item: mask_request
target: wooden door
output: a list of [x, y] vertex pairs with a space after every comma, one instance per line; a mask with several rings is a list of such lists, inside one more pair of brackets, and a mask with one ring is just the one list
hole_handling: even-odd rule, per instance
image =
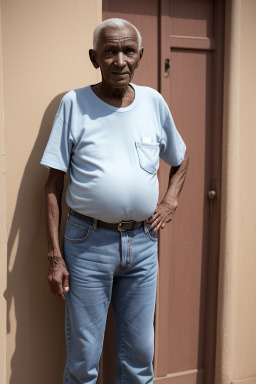
[[[170, 59], [170, 71], [161, 71], [161, 92], [169, 104], [177, 127], [187, 144], [190, 160], [190, 169], [173, 223], [161, 235], [159, 254], [159, 282], [155, 329], [156, 333], [155, 382], [159, 382], [158, 377], [167, 377], [162, 383], [212, 383], [214, 374], [217, 283], [219, 234], [221, 157], [222, 94], [223, 40], [223, 2], [214, 0], [164, 0], [161, 4], [161, 68], [165, 67], [166, 59]], [[160, 171], [161, 196], [165, 192], [167, 168], [166, 164], [162, 164]], [[208, 194], [211, 189], [217, 194], [214, 200], [209, 199]]]
[[[151, 86], [161, 92], [169, 105], [177, 127], [186, 143], [190, 157], [190, 168], [174, 221], [160, 233], [159, 250], [159, 272], [155, 327], [155, 383], [170, 384], [213, 383], [215, 358], [215, 342], [218, 266], [220, 202], [221, 151], [222, 96], [223, 41], [224, 33], [224, 2], [220, 0], [129, 0], [103, 0], [103, 18], [116, 17], [124, 18], [135, 24], [141, 32], [145, 54], [134, 79], [134, 83]], [[104, 384], [111, 384], [115, 382], [115, 370], [113, 366], [114, 342], [114, 322], [110, 312], [104, 347], [103, 366]], [[160, 199], [166, 190], [169, 171], [169, 167], [162, 162], [159, 171]], [[216, 197], [213, 201], [207, 196], [210, 190], [216, 191]], [[166, 67], [166, 59], [170, 59], [170, 71]]]

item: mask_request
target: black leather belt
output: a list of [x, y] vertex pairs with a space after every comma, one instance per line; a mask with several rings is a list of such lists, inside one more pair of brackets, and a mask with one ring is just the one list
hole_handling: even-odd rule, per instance
[[[102, 226], [108, 228], [117, 230], [122, 231], [127, 231], [136, 229], [145, 223], [143, 221], [139, 222], [133, 221], [122, 221], [118, 223], [109, 223], [99, 220], [97, 220], [97, 226]], [[77, 217], [85, 221], [91, 225], [95, 224], [94, 223], [94, 219], [88, 216], [82, 214], [73, 210], [74, 209], [69, 208], [69, 214], [73, 216]]]

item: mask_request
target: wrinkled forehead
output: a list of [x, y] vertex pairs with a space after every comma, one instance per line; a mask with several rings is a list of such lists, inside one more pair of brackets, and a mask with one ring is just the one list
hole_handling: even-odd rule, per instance
[[104, 45], [105, 44], [112, 43], [127, 42], [132, 43], [138, 45], [138, 40], [136, 31], [130, 26], [124, 26], [126, 27], [115, 28], [111, 27], [107, 27], [103, 29], [102, 28], [99, 38], [99, 43]]

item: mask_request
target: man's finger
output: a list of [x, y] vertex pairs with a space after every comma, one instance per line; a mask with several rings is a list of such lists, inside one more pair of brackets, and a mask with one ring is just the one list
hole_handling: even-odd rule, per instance
[[163, 224], [163, 223], [161, 220], [154, 229], [155, 232], [157, 232]]
[[56, 280], [53, 281], [53, 286], [55, 294], [56, 295], [58, 296], [61, 292], [62, 293], [63, 290], [62, 285], [62, 281]]
[[151, 216], [152, 217], [148, 219], [148, 223], [152, 223], [158, 216], [159, 215], [155, 214]]
[[151, 224], [149, 228], [149, 230], [151, 230], [155, 228], [158, 223], [157, 219], [156, 221], [155, 219]]
[[55, 295], [54, 282], [52, 275], [48, 275], [48, 278], [47, 279], [50, 287], [51, 293]]
[[158, 216], [153, 222], [150, 227], [149, 229], [154, 229], [156, 226], [161, 220], [161, 216]]
[[68, 292], [69, 290], [69, 278], [68, 276], [64, 276], [63, 281], [63, 288], [65, 292]]
[[57, 296], [62, 300], [66, 301], [65, 300], [65, 297], [63, 292], [59, 292]]
[[54, 294], [55, 294], [54, 290], [52, 286], [52, 282], [48, 280], [49, 285], [51, 293]]

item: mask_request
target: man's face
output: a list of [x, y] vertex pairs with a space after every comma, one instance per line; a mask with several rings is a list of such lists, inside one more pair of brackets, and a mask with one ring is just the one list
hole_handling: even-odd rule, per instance
[[128, 26], [127, 27], [118, 29], [114, 28], [107, 28], [102, 31], [100, 35], [98, 44], [97, 51], [90, 50], [90, 58], [95, 68], [100, 68], [102, 76], [102, 83], [104, 83], [112, 88], [121, 88], [126, 87], [133, 78], [134, 72], [138, 65], [143, 53], [143, 48], [139, 52], [137, 37], [135, 30], [132, 27]]

